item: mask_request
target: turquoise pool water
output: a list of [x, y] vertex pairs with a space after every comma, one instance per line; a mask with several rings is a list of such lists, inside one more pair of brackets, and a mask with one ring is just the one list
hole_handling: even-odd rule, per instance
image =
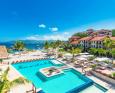
[[60, 67], [62, 65], [56, 65], [51, 62], [51, 60], [37, 60], [39, 61], [28, 62], [13, 64], [14, 67], [24, 76], [29, 80], [31, 80], [34, 84], [36, 88], [42, 88], [45, 93], [71, 93], [69, 92], [73, 93], [77, 93], [73, 91], [77, 90], [80, 91], [84, 88], [87, 87], [92, 84], [92, 81], [86, 77], [82, 75], [78, 72], [72, 69], [68, 70], [63, 70], [64, 72], [64, 74], [62, 74], [52, 77], [48, 78], [43, 76], [39, 71], [39, 69], [52, 66]]

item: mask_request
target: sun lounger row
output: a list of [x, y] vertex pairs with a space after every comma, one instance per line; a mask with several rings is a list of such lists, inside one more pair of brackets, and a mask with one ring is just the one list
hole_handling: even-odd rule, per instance
[[21, 60], [13, 61], [12, 64], [23, 62], [31, 62], [37, 60], [44, 60], [48, 58], [36, 58], [34, 59]]

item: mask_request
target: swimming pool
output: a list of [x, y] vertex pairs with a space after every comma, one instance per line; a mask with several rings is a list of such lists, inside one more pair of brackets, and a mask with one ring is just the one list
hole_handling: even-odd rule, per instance
[[[53, 60], [47, 59], [49, 60], [40, 60], [29, 62], [25, 62], [21, 63], [13, 64], [13, 68], [14, 67], [25, 77], [29, 80], [32, 81], [36, 88], [42, 88], [45, 93], [77, 93], [86, 88], [92, 85], [93, 85], [93, 81], [86, 77], [82, 75], [78, 72], [73, 69], [63, 70], [64, 73], [59, 75], [54, 76], [49, 78], [50, 77], [46, 77], [39, 72], [40, 69], [43, 68], [53, 66], [59, 67], [63, 66], [63, 64], [61, 65], [55, 64], [51, 61]], [[103, 92], [98, 92], [101, 93], [105, 93]], [[75, 92], [76, 91], [78, 92]]]

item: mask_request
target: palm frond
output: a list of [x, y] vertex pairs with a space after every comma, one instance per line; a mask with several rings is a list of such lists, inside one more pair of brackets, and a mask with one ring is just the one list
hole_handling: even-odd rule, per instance
[[11, 88], [10, 83], [8, 80], [3, 80], [5, 81], [1, 82], [0, 87], [0, 93], [4, 93], [9, 90], [10, 90], [10, 86]]
[[31, 83], [30, 82], [30, 81], [22, 77], [20, 77], [16, 79], [11, 82], [11, 86], [15, 86], [21, 84]]
[[1, 80], [7, 80], [7, 76], [10, 69], [9, 66], [4, 72], [1, 77]]

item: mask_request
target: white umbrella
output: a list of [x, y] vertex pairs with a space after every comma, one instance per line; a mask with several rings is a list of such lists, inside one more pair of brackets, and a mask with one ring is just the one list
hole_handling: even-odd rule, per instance
[[84, 53], [78, 53], [81, 55], [86, 55], [90, 54], [86, 52]]
[[98, 57], [93, 60], [104, 61], [109, 61], [111, 59], [104, 57], [100, 58]]
[[72, 54], [68, 53], [67, 53], [63, 56], [68, 57], [72, 57]]

